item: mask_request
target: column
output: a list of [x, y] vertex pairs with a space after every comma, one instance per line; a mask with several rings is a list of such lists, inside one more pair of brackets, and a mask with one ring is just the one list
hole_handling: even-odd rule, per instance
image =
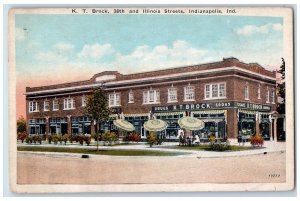
[[272, 130], [273, 124], [272, 122], [274, 121], [271, 119], [269, 127], [269, 131], [270, 141], [274, 141], [273, 134], [272, 136], [273, 132], [273, 128]]
[[46, 116], [45, 119], [46, 119], [45, 124], [45, 134], [48, 135], [49, 131], [49, 116]]
[[72, 130], [71, 119], [71, 115], [67, 115], [67, 120], [68, 130], [68, 134], [72, 135]]
[[260, 134], [259, 123], [259, 116], [258, 112], [256, 112], [256, 116], [255, 121], [256, 119], [255, 123], [256, 125], [255, 130], [256, 132], [254, 133], [259, 134]]
[[274, 120], [274, 130], [273, 128], [274, 132], [274, 140], [276, 143], [277, 139], [277, 117], [275, 117]]

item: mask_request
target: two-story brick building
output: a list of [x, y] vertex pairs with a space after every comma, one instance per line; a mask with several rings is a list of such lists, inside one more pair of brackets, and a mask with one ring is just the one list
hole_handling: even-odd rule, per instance
[[[108, 95], [109, 105], [115, 113], [111, 117], [113, 121], [115, 114], [122, 113], [126, 120], [130, 121], [136, 127], [136, 132], [141, 134], [142, 138], [146, 137], [147, 132], [143, 129], [143, 123], [148, 120], [150, 111], [158, 119], [162, 119], [168, 123], [167, 129], [162, 132], [168, 140], [178, 140], [178, 119], [188, 114], [205, 121], [205, 129], [193, 132], [203, 138], [209, 133], [213, 133], [219, 138], [235, 138], [239, 135], [248, 136], [257, 132], [261, 133], [267, 140], [272, 136], [276, 138], [276, 103], [276, 72], [268, 71], [256, 63], [244, 63], [235, 58], [227, 58], [218, 62], [139, 73], [131, 74], [121, 74], [116, 71], [107, 71], [94, 75], [91, 79], [83, 81], [38, 87], [26, 88], [28, 132], [32, 134], [37, 133], [69, 133], [74, 135], [82, 133], [91, 133], [93, 128], [90, 119], [84, 115], [83, 110], [86, 103], [86, 95], [91, 93], [93, 87], [102, 87]], [[110, 120], [102, 126], [101, 130], [117, 130]]]

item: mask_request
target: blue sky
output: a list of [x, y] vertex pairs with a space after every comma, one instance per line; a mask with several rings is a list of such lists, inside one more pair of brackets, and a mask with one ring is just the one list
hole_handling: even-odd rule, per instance
[[283, 44], [283, 23], [282, 18], [274, 17], [222, 16], [188, 15], [68, 15], [36, 15], [16, 15], [16, 53], [17, 75], [25, 75], [29, 79], [35, 78], [66, 79], [66, 73], [73, 71], [66, 80], [79, 79], [88, 79], [95, 73], [105, 70], [117, 70], [123, 73], [128, 73], [210, 62], [219, 61], [224, 57], [233, 56], [245, 62], [256, 62], [271, 70], [278, 69], [281, 63]]

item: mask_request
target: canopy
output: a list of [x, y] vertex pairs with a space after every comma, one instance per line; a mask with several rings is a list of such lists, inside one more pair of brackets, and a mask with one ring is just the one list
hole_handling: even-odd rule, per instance
[[113, 123], [115, 126], [123, 130], [128, 131], [134, 131], [135, 129], [135, 127], [129, 122], [123, 119], [116, 119], [118, 120], [114, 120]]
[[205, 123], [203, 121], [193, 117], [182, 117], [184, 118], [180, 118], [178, 121], [179, 126], [184, 129], [189, 130], [199, 130], [205, 127]]
[[149, 120], [144, 123], [144, 125], [143, 125], [146, 130], [151, 131], [161, 131], [166, 129], [168, 125], [167, 124], [166, 122], [159, 119], [154, 119], [156, 120]]

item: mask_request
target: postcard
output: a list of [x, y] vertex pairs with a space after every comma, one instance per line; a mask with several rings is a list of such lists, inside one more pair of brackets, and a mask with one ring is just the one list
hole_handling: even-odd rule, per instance
[[187, 192], [220, 191], [289, 191], [294, 189], [294, 97], [293, 8], [283, 7], [135, 7], [31, 8], [12, 8], [9, 12], [9, 146], [10, 191], [18, 193], [116, 192]]

